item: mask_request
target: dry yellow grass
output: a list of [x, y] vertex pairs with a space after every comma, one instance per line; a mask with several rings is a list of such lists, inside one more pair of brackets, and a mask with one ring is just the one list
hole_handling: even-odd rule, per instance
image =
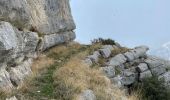
[[44, 54], [42, 54], [35, 60], [34, 61], [34, 62], [31, 68], [33, 72], [34, 75], [38, 74], [40, 71], [49, 67], [50, 67], [50, 64], [51, 66], [54, 62], [54, 60], [53, 59], [48, 57]]
[[129, 49], [125, 47], [120, 47], [122, 48], [117, 48], [112, 51], [111, 56], [113, 57], [118, 54], [127, 52], [131, 49]]
[[57, 70], [56, 71], [54, 74], [54, 84], [56, 88], [56, 96], [60, 99], [78, 100], [80, 93], [84, 90], [89, 89], [93, 90], [97, 98], [97, 100], [112, 100], [112, 98], [113, 96], [115, 100], [122, 100], [123, 98], [123, 97], [128, 99], [126, 100], [137, 100], [139, 99], [135, 96], [131, 96], [127, 97], [123, 91], [113, 86], [112, 85], [110, 81], [99, 69], [95, 68], [90, 68], [89, 66], [82, 62], [82, 59], [88, 54], [87, 50], [86, 52], [82, 52], [77, 55], [76, 56], [71, 58], [64, 66]]
[[[74, 56], [60, 68], [55, 71], [53, 75], [55, 91], [54, 90], [56, 97], [54, 97], [58, 100], [78, 100], [80, 95], [83, 90], [89, 89], [93, 90], [97, 98], [97, 100], [111, 100], [113, 96], [115, 100], [122, 100], [123, 98], [127, 98], [127, 100], [139, 100], [137, 94], [135, 94], [131, 96], [126, 96], [124, 91], [123, 91], [112, 85], [110, 81], [99, 69], [100, 67], [97, 65], [95, 65], [99, 67], [90, 68], [89, 66], [82, 62], [82, 58], [83, 60], [89, 53], [94, 51], [101, 47], [101, 43], [96, 45], [90, 46], [88, 50], [81, 52]], [[66, 46], [63, 45], [59, 46], [53, 48], [47, 52], [46, 51], [46, 55], [51, 55], [52, 57], [53, 58], [43, 55], [42, 55], [36, 60], [35, 61], [32, 67], [33, 73], [34, 73], [32, 77], [30, 77], [22, 87], [21, 89], [22, 93], [26, 92], [30, 88], [30, 84], [32, 80], [32, 78], [36, 77], [42, 70], [47, 68], [55, 62], [52, 55], [55, 53], [55, 55], [59, 54], [59, 59], [63, 55], [67, 53], [69, 54], [70, 49], [71, 50], [76, 50], [82, 47], [80, 44], [74, 42]]]

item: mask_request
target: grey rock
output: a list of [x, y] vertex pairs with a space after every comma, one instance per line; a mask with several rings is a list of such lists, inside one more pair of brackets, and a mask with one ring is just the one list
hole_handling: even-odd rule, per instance
[[166, 72], [166, 70], [165, 66], [161, 65], [161, 66], [153, 68], [154, 69], [151, 69], [152, 74], [155, 75], [159, 76], [160, 75]]
[[113, 46], [111, 45], [104, 45], [103, 44], [102, 49], [109, 49], [111, 52], [115, 47], [116, 49], [116, 47], [115, 45], [113, 49]]
[[61, 34], [55, 34], [45, 35], [43, 39], [43, 44], [42, 42], [43, 48], [42, 46], [43, 50], [45, 50], [49, 48], [57, 45], [62, 43], [69, 42], [75, 39], [75, 37], [76, 37], [74, 32], [65, 32]]
[[15, 84], [16, 85], [18, 86], [22, 84], [24, 80], [25, 79], [32, 74], [32, 71], [30, 67], [32, 64], [32, 59], [31, 58], [25, 61], [21, 64], [18, 66], [11, 68], [10, 72], [8, 73], [10, 73], [10, 77], [11, 79]]
[[33, 32], [25, 32], [19, 31], [9, 23], [7, 22], [0, 22], [0, 57], [0, 62], [5, 62], [9, 64], [9, 66], [18, 64], [18, 60], [19, 62], [20, 58], [24, 58], [24, 56], [29, 57], [34, 54], [36, 53], [36, 49], [38, 42], [38, 37], [37, 33]]
[[151, 69], [159, 66], [164, 65], [164, 62], [160, 59], [156, 57], [150, 56], [144, 61], [149, 65], [147, 66]]
[[88, 56], [87, 58], [89, 58], [93, 63], [97, 63], [99, 59], [100, 55], [101, 54], [97, 51], [96, 50], [93, 54], [93, 55]]
[[0, 87], [1, 91], [6, 93], [10, 93], [11, 91], [14, 87], [12, 83], [11, 82], [9, 73], [3, 68], [1, 68], [0, 71]]
[[121, 45], [117, 42], [115, 42], [115, 46], [118, 46], [116, 47], [121, 48]]
[[0, 3], [0, 16], [1, 20], [3, 20], [8, 21], [12, 23], [16, 26], [19, 27], [23, 27], [28, 29], [32, 27], [37, 31], [40, 33], [45, 34], [49, 34], [61, 32], [67, 30], [71, 30], [75, 29], [75, 25], [72, 17], [69, 2], [69, 0], [1, 0]]
[[103, 67], [101, 68], [104, 73], [105, 73], [107, 77], [112, 78], [115, 76], [115, 68], [112, 66], [106, 66], [108, 67]]
[[116, 55], [116, 56], [111, 58], [108, 64], [108, 65], [113, 66], [117, 66], [122, 64], [126, 62], [127, 60], [123, 54], [120, 54]]
[[133, 84], [136, 80], [136, 76], [135, 73], [128, 71], [124, 71], [123, 74], [123, 76], [121, 80], [122, 84], [126, 86], [129, 85]]
[[18, 100], [14, 95], [13, 97], [7, 98], [5, 99], [8, 100]]
[[92, 54], [95, 55], [99, 57], [102, 55], [98, 52], [100, 51], [96, 51]]
[[124, 53], [124, 54], [127, 59], [127, 61], [133, 61], [135, 58], [134, 53], [130, 52], [128, 52]]
[[94, 63], [90, 60], [92, 59], [87, 58], [84, 60], [84, 64], [85, 63], [90, 66]]
[[1, 55], [0, 60], [2, 62], [7, 62], [8, 58], [9, 60], [15, 52], [14, 51], [15, 47], [16, 49], [17, 47], [18, 42], [17, 44], [17, 38], [14, 30], [13, 29], [13, 28], [9, 23], [5, 22], [0, 22], [0, 57]]
[[127, 52], [124, 54], [128, 61], [132, 61], [140, 57], [142, 57], [146, 55], [146, 52], [150, 49], [146, 46], [140, 46], [138, 47], [133, 48], [135, 49], [128, 51], [130, 52]]
[[111, 50], [108, 48], [104, 48], [106, 49], [101, 49], [99, 50], [101, 54], [104, 58], [106, 58], [110, 57], [111, 54]]
[[152, 74], [150, 70], [146, 70], [148, 71], [145, 71], [141, 73], [140, 74], [139, 80], [141, 80], [141, 81], [146, 78], [151, 77], [152, 77]]
[[22, 34], [24, 35], [23, 38], [24, 47], [23, 52], [28, 53], [29, 52], [30, 53], [34, 53], [36, 50], [39, 40], [38, 34], [34, 32], [29, 32]]
[[133, 51], [135, 55], [135, 58], [137, 58], [145, 56], [147, 51], [149, 50], [149, 47], [145, 46], [137, 46], [139, 47], [135, 47], [135, 49]]
[[148, 67], [146, 63], [140, 63], [137, 67], [137, 71], [140, 72], [140, 73], [145, 71], [148, 70]]
[[94, 94], [92, 90], [86, 90], [82, 92], [80, 96], [79, 100], [96, 100], [96, 96]]

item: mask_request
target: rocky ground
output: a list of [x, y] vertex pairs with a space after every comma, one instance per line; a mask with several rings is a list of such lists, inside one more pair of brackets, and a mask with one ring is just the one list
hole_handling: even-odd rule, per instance
[[160, 79], [164, 79], [167, 87], [170, 85], [170, 62], [153, 56], [147, 55], [148, 47], [146, 46], [140, 46], [130, 49], [122, 46], [112, 40], [107, 40], [103, 43], [94, 41], [91, 45], [81, 45], [72, 41], [76, 38], [74, 30], [76, 28], [71, 14], [71, 10], [69, 4], [69, 0], [0, 0], [0, 99], [5, 100], [139, 100], [139, 95], [129, 93], [129, 88], [133, 86], [134, 83], [141, 83], [145, 78], [154, 76], [155, 74]]
[[[100, 48], [100, 49], [96, 51], [91, 55], [86, 57], [85, 61], [89, 66], [93, 66], [93, 64], [96, 64], [101, 62], [101, 60], [99, 60], [104, 58], [104, 62], [102, 62], [101, 69], [111, 81], [115, 84], [120, 88], [127, 88], [131, 87], [134, 83], [139, 82], [141, 82], [146, 78], [154, 76], [158, 76], [159, 79], [164, 79], [167, 86], [169, 86], [170, 78], [169, 79], [170, 73], [169, 69], [170, 67], [170, 62], [154, 56], [148, 55], [145, 53], [150, 49], [146, 46], [139, 46], [132, 49], [127, 49], [124, 53], [123, 51], [122, 53], [120, 48], [123, 48], [119, 45], [105, 45]], [[119, 53], [113, 55], [113, 52], [116, 52], [114, 51], [118, 49], [120, 50]]]
[[[129, 95], [130, 89], [134, 83], [139, 82], [139, 83], [143, 81], [143, 79], [157, 75], [161, 80], [161, 78], [165, 79], [165, 83], [168, 87], [170, 82], [169, 75], [169, 61], [164, 60], [153, 56], [147, 55], [146, 52], [150, 49], [146, 46], [139, 46], [132, 49], [121, 46], [117, 44], [113, 45], [103, 45], [99, 43], [91, 45], [80, 45], [76, 43], [71, 43], [65, 46], [63, 45], [54, 48], [45, 52], [43, 58], [38, 58], [32, 66], [32, 70], [34, 77], [28, 78], [24, 84], [21, 88], [10, 95], [9, 97], [12, 97], [12, 99], [5, 99], [8, 100], [25, 100], [48, 100], [52, 99], [57, 100], [114, 100], [137, 100], [139, 99], [137, 95]], [[51, 61], [47, 60], [51, 58]]]

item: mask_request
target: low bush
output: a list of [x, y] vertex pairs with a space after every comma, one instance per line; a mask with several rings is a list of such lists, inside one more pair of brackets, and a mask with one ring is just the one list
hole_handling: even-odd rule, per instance
[[170, 90], [169, 88], [165, 86], [164, 81], [165, 80], [159, 80], [157, 76], [155, 76], [148, 78], [144, 79], [144, 80], [141, 84], [137, 84], [139, 85], [137, 86], [142, 96], [142, 100], [170, 100]]
[[115, 41], [111, 39], [107, 39], [99, 38], [97, 39], [95, 39], [91, 41], [93, 43], [91, 44], [101, 43], [103, 45], [115, 45]]

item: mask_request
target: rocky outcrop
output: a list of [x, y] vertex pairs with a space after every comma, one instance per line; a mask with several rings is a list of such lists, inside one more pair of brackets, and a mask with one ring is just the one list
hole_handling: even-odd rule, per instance
[[38, 54], [45, 50], [54, 46], [62, 43], [66, 43], [75, 39], [75, 33], [72, 31], [76, 28], [72, 17], [70, 8], [69, 4], [69, 0], [1, 0], [0, 3], [0, 73], [0, 90], [4, 92], [8, 92], [16, 88], [22, 84], [25, 78], [32, 74], [31, 66], [34, 58], [37, 58]]
[[[98, 60], [93, 61], [93, 59], [89, 59], [88, 56], [85, 60], [85, 64], [86, 63], [90, 65], [93, 65], [93, 63], [101, 63], [97, 61], [102, 57], [103, 60], [105, 57], [105, 61], [107, 61], [104, 66], [101, 66], [101, 71], [110, 79], [112, 83], [119, 87], [119, 88], [132, 86], [135, 82], [142, 82], [145, 78], [155, 76], [155, 75], [159, 77], [159, 79], [164, 79], [167, 86], [170, 86], [170, 72], [168, 67], [170, 66], [170, 62], [154, 56], [147, 55], [146, 52], [150, 49], [146, 46], [139, 46], [132, 49], [129, 49], [127, 52], [123, 53], [120, 50], [120, 53], [112, 57], [111, 54], [116, 48], [122, 48], [120, 47], [114, 47], [117, 45], [111, 46], [106, 45], [102, 47], [98, 51], [94, 51], [96, 52], [100, 51], [99, 52], [101, 56], [94, 56], [95, 60], [96, 59]], [[92, 54], [94, 55], [96, 53]]]
[[69, 0], [1, 0], [0, 3], [0, 16], [1, 20], [4, 20], [12, 23], [16, 26], [20, 28], [25, 28], [30, 29], [32, 28], [43, 34], [49, 34], [61, 32], [75, 29], [75, 25], [73, 21], [71, 13], [69, 4]]

